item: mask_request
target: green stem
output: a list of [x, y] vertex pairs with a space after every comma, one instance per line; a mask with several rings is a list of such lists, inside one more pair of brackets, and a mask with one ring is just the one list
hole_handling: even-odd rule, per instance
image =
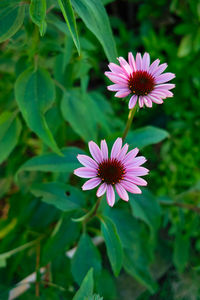
[[137, 105], [135, 105], [135, 106], [132, 110], [131, 109], [129, 113], [128, 118], [125, 129], [122, 136], [122, 140], [124, 141], [127, 135], [129, 130], [134, 116], [137, 109]]
[[90, 211], [81, 217], [76, 219], [73, 218], [72, 220], [75, 222], [84, 222], [84, 224], [85, 224], [96, 215], [98, 209], [102, 198], [101, 196], [100, 198], [98, 198], [95, 204]]

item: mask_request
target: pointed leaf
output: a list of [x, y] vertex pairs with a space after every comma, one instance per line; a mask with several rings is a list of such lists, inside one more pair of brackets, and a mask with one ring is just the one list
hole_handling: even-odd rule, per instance
[[30, 8], [29, 10], [32, 21], [39, 27], [41, 36], [43, 36], [46, 26], [45, 20], [46, 12], [46, 0], [31, 0]]
[[74, 14], [73, 7], [72, 9], [71, 1], [69, 0], [58, 0], [58, 2], [65, 20], [72, 37], [75, 45], [80, 56], [80, 44], [77, 30], [76, 21]]
[[24, 118], [29, 127], [43, 140], [45, 144], [49, 146], [54, 151], [60, 154], [60, 151], [46, 122], [44, 115], [48, 109], [52, 106], [55, 96], [55, 87], [51, 78], [49, 74], [43, 69], [38, 69], [36, 72], [31, 69], [26, 69], [18, 78], [15, 85], [15, 94], [17, 102]]
[[92, 296], [94, 286], [93, 273], [93, 269], [91, 268], [88, 272], [83, 281], [81, 285], [79, 290], [77, 292], [73, 298], [73, 300], [83, 300], [88, 297]]

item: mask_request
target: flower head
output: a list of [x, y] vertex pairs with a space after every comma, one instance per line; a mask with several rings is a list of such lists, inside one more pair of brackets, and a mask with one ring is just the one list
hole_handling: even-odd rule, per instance
[[161, 60], [157, 59], [150, 65], [150, 57], [148, 53], [145, 53], [142, 58], [141, 54], [137, 52], [136, 59], [134, 59], [133, 54], [129, 51], [128, 58], [128, 62], [122, 57], [118, 58], [120, 66], [113, 63], [110, 63], [108, 66], [111, 72], [105, 72], [105, 75], [115, 84], [108, 86], [108, 90], [117, 92], [114, 96], [121, 98], [128, 96], [130, 94], [132, 95], [129, 102], [129, 109], [131, 109], [135, 106], [138, 100], [139, 107], [143, 107], [144, 105], [148, 107], [152, 107], [152, 102], [159, 104], [163, 104], [163, 99], [174, 96], [170, 90], [176, 85], [167, 83], [169, 81], [175, 77], [175, 74], [171, 73], [166, 73], [162, 74], [167, 67], [166, 63], [159, 65], [160, 61]]
[[106, 192], [107, 203], [111, 206], [113, 206], [115, 202], [115, 197], [114, 186], [121, 200], [128, 201], [129, 197], [127, 191], [131, 193], [140, 194], [141, 192], [137, 185], [142, 186], [146, 186], [147, 182], [143, 179], [139, 177], [148, 174], [149, 170], [140, 166], [146, 161], [145, 157], [141, 156], [136, 157], [140, 149], [136, 148], [127, 153], [128, 149], [128, 144], [126, 144], [122, 147], [122, 138], [117, 138], [112, 148], [110, 157], [109, 158], [107, 144], [105, 140], [101, 140], [101, 145], [100, 149], [95, 142], [91, 141], [89, 143], [89, 148], [92, 158], [86, 155], [78, 155], [77, 158], [82, 165], [85, 166], [74, 170], [74, 174], [83, 178], [92, 178], [86, 181], [82, 187], [83, 190], [90, 190], [100, 185], [97, 191], [97, 197], [101, 197]]

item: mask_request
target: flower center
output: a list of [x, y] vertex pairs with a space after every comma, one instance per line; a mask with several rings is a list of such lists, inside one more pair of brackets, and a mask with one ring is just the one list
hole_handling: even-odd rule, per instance
[[139, 95], [137, 96], [142, 96], [146, 95], [152, 91], [155, 85], [155, 81], [153, 76], [146, 71], [139, 70], [139, 71], [134, 72], [130, 75], [128, 84], [129, 88], [132, 92], [134, 94]]
[[125, 170], [124, 167], [122, 163], [116, 159], [106, 159], [108, 160], [104, 160], [101, 164], [100, 162], [98, 170], [98, 175], [102, 180], [103, 181], [108, 184], [113, 184], [113, 185], [119, 182], [123, 179], [123, 175], [125, 174]]

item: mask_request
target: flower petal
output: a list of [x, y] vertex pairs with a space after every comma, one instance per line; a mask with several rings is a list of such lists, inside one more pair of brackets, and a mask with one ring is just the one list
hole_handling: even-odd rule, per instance
[[161, 60], [157, 59], [150, 65], [149, 70], [149, 71], [152, 75], [153, 73], [156, 69], [158, 66], [160, 62], [160, 61]]
[[117, 192], [119, 196], [122, 200], [127, 201], [129, 200], [129, 196], [127, 192], [124, 188], [120, 183], [117, 183], [115, 186]]
[[144, 105], [144, 101], [142, 96], [139, 96], [139, 106], [141, 109]]
[[152, 107], [152, 102], [149, 98], [148, 96], [143, 96], [144, 103], [146, 106], [147, 107]]
[[97, 170], [90, 168], [85, 167], [81, 167], [79, 168], [74, 170], [74, 174], [78, 176], [83, 178], [87, 178], [96, 177], [97, 175]]
[[133, 70], [134, 71], [136, 71], [136, 64], [132, 53], [130, 51], [128, 54], [128, 60], [129, 64]]
[[98, 164], [90, 157], [86, 155], [80, 155], [80, 153], [77, 157], [77, 158], [81, 164], [85, 166], [86, 167], [97, 169], [98, 168]]
[[96, 192], [97, 197], [101, 197], [106, 191], [107, 187], [107, 185], [108, 184], [104, 183], [100, 185], [97, 191], [97, 194]]
[[122, 148], [117, 158], [119, 161], [122, 161], [124, 158], [128, 150], [128, 146], [129, 147], [127, 143], [126, 143]]
[[165, 63], [162, 64], [156, 68], [152, 74], [154, 77], [158, 76], [166, 69], [168, 65]]
[[131, 108], [135, 107], [135, 104], [136, 106], [138, 96], [136, 95], [134, 95], [130, 98], [129, 103], [129, 109], [133, 109]]
[[160, 84], [155, 86], [155, 90], [158, 89], [165, 89], [169, 90], [174, 88], [175, 86], [175, 84]]
[[140, 176], [144, 176], [148, 174], [149, 172], [150, 171], [146, 168], [142, 167], [134, 167], [136, 168], [132, 168], [128, 169], [130, 168], [125, 169], [127, 170], [125, 171], [131, 175]]
[[133, 183], [125, 180], [123, 180], [122, 182], [121, 180], [121, 185], [129, 192], [136, 194], [140, 194], [142, 193], [140, 189]]
[[148, 185], [147, 184], [147, 181], [142, 178], [132, 175], [126, 174], [124, 177], [125, 180], [128, 181], [129, 181], [137, 185], [144, 186]]
[[169, 81], [173, 79], [174, 77], [175, 79], [175, 74], [169, 72], [167, 73], [162, 74], [155, 78], [156, 85], [157, 84], [164, 83]]
[[118, 59], [120, 63], [121, 66], [127, 74], [129, 76], [133, 71], [133, 70], [127, 62], [123, 57], [119, 57]]
[[90, 152], [94, 159], [99, 163], [101, 163], [102, 159], [102, 154], [100, 149], [96, 143], [92, 141], [91, 141], [88, 143]]
[[115, 195], [114, 190], [112, 186], [113, 185], [107, 185], [107, 190], [106, 194], [107, 202], [109, 205], [110, 206], [112, 207], [114, 205], [115, 201]]
[[112, 82], [117, 83], [127, 84], [128, 80], [128, 76], [126, 77], [121, 74], [117, 74], [110, 72], [106, 72], [104, 73]]
[[114, 144], [113, 145], [111, 152], [111, 159], [116, 158], [120, 152], [122, 145], [122, 138], [117, 138]]
[[128, 96], [131, 92], [127, 87], [126, 89], [122, 89], [115, 94], [115, 98], [116, 97], [122, 98]]
[[88, 179], [90, 180], [86, 181], [82, 187], [82, 190], [90, 190], [94, 188], [100, 184], [101, 183], [101, 179], [97, 177], [96, 178]]
[[115, 84], [107, 86], [107, 89], [110, 91], [118, 91], [122, 90], [127, 89], [127, 84], [125, 85], [126, 84], [122, 85], [124, 84]]
[[108, 66], [110, 70], [114, 73], [119, 74], [124, 74], [124, 72], [123, 68], [122, 68], [116, 64], [114, 63], [110, 63]]
[[126, 168], [137, 167], [145, 163], [147, 160], [144, 156], [140, 156], [136, 157], [132, 160], [131, 160], [126, 163], [125, 162], [125, 166]]
[[136, 64], [137, 70], [141, 70], [142, 66], [142, 60], [141, 53], [137, 53], [136, 56]]
[[129, 161], [134, 159], [137, 154], [138, 154], [139, 150], [138, 148], [135, 148], [129, 152], [125, 157], [123, 160], [124, 165], [125, 164]]
[[107, 160], [108, 158], [108, 149], [107, 144], [105, 140], [105, 139], [101, 141], [101, 149], [103, 160]]
[[149, 68], [150, 62], [150, 58], [149, 53], [145, 52], [143, 56], [142, 65], [142, 70], [148, 70]]

